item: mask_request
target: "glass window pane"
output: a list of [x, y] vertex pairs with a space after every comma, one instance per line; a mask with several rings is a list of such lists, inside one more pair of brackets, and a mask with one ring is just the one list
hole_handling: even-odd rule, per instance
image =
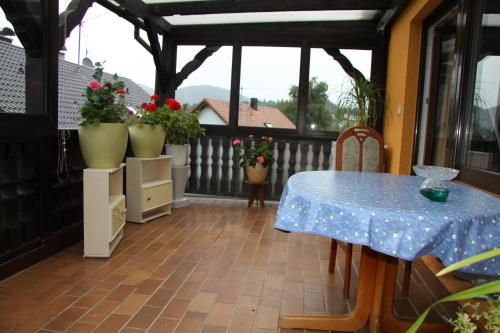
[[[40, 109], [42, 73], [38, 68], [41, 68], [41, 56], [29, 58], [28, 67], [27, 64], [27, 59], [25, 51], [20, 39], [16, 35], [13, 26], [7, 19], [3, 10], [0, 7], [0, 59], [1, 63], [0, 70], [0, 113], [32, 113], [39, 114], [44, 111]], [[27, 96], [26, 89], [27, 87], [33, 91], [32, 101], [37, 98], [36, 103], [30, 103], [29, 108], [27, 112], [26, 97]], [[27, 86], [26, 78], [33, 83]], [[33, 8], [39, 8], [35, 2]], [[29, 70], [29, 76], [25, 73]]]
[[[129, 93], [125, 97], [125, 101], [128, 106], [136, 107], [149, 100], [149, 96], [153, 93], [155, 84], [155, 66], [151, 54], [133, 39], [134, 29], [133, 25], [98, 4], [95, 4], [87, 10], [80, 27], [75, 27], [65, 42], [65, 48], [59, 55], [59, 83], [58, 100], [59, 106], [58, 129], [76, 129], [81, 120], [79, 110], [86, 100], [82, 95], [92, 78], [94, 71], [93, 65], [97, 62], [103, 63], [104, 70], [103, 81], [112, 81], [113, 74], [119, 74], [119, 80], [123, 80]], [[70, 4], [69, 0], [65, 3]]]
[[474, 89], [474, 100], [472, 114], [470, 121], [470, 138], [469, 149], [467, 153], [467, 163], [469, 166], [496, 172], [500, 172], [500, 49], [497, 42], [500, 38], [500, 20], [495, 21], [490, 13], [484, 13], [483, 20], [482, 37], [480, 51], [477, 60], [475, 88]]
[[[322, 49], [311, 48], [309, 86], [308, 105], [308, 109], [306, 117], [306, 126], [308, 130], [312, 130], [341, 131], [356, 124], [355, 119], [353, 115], [343, 112], [338, 108], [339, 100], [343, 92], [350, 88], [350, 78], [336, 61]], [[371, 51], [363, 50], [341, 50], [341, 53], [345, 55], [356, 68], [369, 80], [371, 68]]]
[[[188, 76], [176, 90], [176, 99], [183, 104], [188, 104], [188, 110], [195, 110], [200, 112], [200, 123], [208, 125], [228, 125], [229, 121], [229, 107], [231, 82], [232, 46], [223, 46], [206, 59], [201, 66]], [[186, 64], [192, 60], [198, 52], [204, 48], [204, 46], [178, 46], [177, 51], [177, 72], [179, 72]]]
[[300, 49], [283, 47], [243, 47], [242, 52], [241, 78], [240, 85], [240, 108], [238, 126], [296, 129], [297, 109], [298, 87], [300, 67]]

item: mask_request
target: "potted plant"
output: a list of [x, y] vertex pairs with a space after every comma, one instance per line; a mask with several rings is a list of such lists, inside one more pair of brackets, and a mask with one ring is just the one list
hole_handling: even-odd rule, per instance
[[155, 94], [150, 97], [150, 102], [141, 104], [136, 114], [129, 110], [127, 121], [129, 125], [129, 134], [132, 151], [136, 157], [145, 158], [151, 158], [158, 157], [161, 153], [165, 137], [166, 114], [168, 111], [167, 107], [158, 107], [156, 103], [159, 101], [159, 95]]
[[273, 162], [273, 138], [265, 136], [260, 139], [255, 139], [253, 135], [249, 135], [249, 146], [243, 147], [240, 139], [236, 139], [232, 142], [234, 154], [240, 162], [240, 165], [245, 167], [248, 181], [256, 183], [263, 182], [267, 178], [268, 166]]
[[377, 121], [380, 114], [383, 109], [384, 99], [384, 95], [382, 90], [376, 83], [367, 80], [363, 77], [355, 76], [350, 79], [350, 86], [346, 91], [341, 94], [338, 108], [340, 113], [354, 115], [356, 125], [362, 125], [371, 127], [375, 127]]
[[[456, 319], [447, 319], [448, 323], [453, 326], [453, 332], [466, 333], [471, 333], [476, 332], [477, 327], [473, 320], [482, 321], [487, 332], [500, 332], [500, 298], [498, 294], [500, 291], [500, 279], [492, 279], [491, 281], [454, 293], [436, 301], [427, 308], [407, 331], [407, 333], [416, 333], [433, 307], [439, 304], [447, 302], [457, 302], [470, 300], [459, 310]], [[462, 260], [445, 268], [435, 275], [442, 276], [468, 265], [500, 256], [500, 249], [497, 248]], [[479, 309], [478, 304], [470, 301], [476, 297], [486, 298], [488, 302], [486, 309]], [[463, 308], [471, 308], [472, 312], [470, 315], [464, 312]]]
[[165, 147], [167, 155], [172, 155], [172, 166], [183, 166], [187, 164], [188, 145], [189, 139], [197, 139], [205, 134], [205, 130], [199, 123], [199, 112], [188, 112], [174, 98], [168, 98], [165, 103], [169, 106], [169, 110], [166, 113], [166, 130]]
[[116, 73], [113, 77], [113, 82], [101, 82], [103, 73], [102, 63], [96, 62], [94, 75], [92, 75], [93, 79], [86, 88], [84, 96], [86, 97], [85, 103], [80, 110], [82, 121], [79, 127], [79, 139], [82, 156], [88, 168], [117, 168], [123, 160], [126, 150], [128, 133], [127, 126], [124, 122], [127, 111], [125, 105], [125, 94], [127, 94], [123, 81], [119, 81]]

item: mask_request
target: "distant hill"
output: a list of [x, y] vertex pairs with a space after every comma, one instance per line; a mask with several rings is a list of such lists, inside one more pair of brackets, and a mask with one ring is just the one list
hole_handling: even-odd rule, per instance
[[[183, 103], [187, 103], [192, 105], [197, 104], [204, 98], [208, 98], [229, 101], [230, 97], [230, 90], [222, 88], [212, 86], [208, 85], [199, 85], [197, 86], [190, 86], [181, 88], [176, 91], [176, 99]], [[248, 102], [250, 99], [244, 96], [240, 96], [240, 102]]]

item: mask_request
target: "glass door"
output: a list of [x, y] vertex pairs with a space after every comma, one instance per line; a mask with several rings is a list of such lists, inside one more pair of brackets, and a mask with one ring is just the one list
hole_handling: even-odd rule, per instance
[[457, 10], [452, 10], [447, 12], [445, 16], [439, 19], [427, 29], [427, 51], [425, 67], [425, 78], [423, 99], [421, 103], [422, 106], [418, 158], [418, 163], [444, 166], [448, 165], [453, 152], [451, 139], [454, 123], [453, 96], [456, 89], [456, 68]]

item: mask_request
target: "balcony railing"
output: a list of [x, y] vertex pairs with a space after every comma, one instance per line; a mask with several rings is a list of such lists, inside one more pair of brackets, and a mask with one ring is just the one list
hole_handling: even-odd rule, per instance
[[[233, 155], [232, 137], [211, 135], [207, 135], [198, 140], [193, 140], [190, 144], [189, 160], [190, 174], [187, 185], [186, 193], [245, 197], [248, 193], [248, 188], [244, 183], [245, 177], [244, 170]], [[308, 170], [326, 170], [334, 168], [335, 162], [335, 156], [334, 142], [325, 140], [321, 141], [308, 141], [274, 138], [274, 161], [269, 168], [268, 175], [269, 184], [266, 188], [266, 197], [270, 199], [279, 199], [288, 178], [297, 172]]]

